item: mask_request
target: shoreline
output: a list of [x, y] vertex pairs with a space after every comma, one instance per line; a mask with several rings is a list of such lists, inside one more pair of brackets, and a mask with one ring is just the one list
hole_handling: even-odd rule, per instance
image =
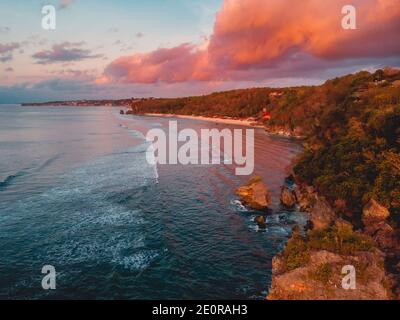
[[208, 117], [203, 116], [185, 115], [172, 114], [152, 113], [145, 113], [144, 116], [156, 117], [171, 118], [176, 118], [194, 120], [210, 122], [221, 124], [237, 125], [258, 128], [267, 128], [263, 125], [259, 124], [253, 120], [247, 119], [234, 119], [230, 118]]
[[212, 123], [219, 124], [235, 125], [254, 128], [257, 129], [263, 129], [267, 134], [281, 137], [291, 139], [304, 140], [303, 136], [296, 135], [282, 128], [277, 131], [273, 131], [269, 129], [266, 125], [261, 124], [256, 121], [252, 119], [247, 118], [239, 119], [228, 118], [212, 117], [199, 116], [189, 115], [169, 114], [155, 113], [146, 113], [142, 114], [138, 114], [138, 115], [151, 117], [172, 118], [184, 119], [200, 121], [204, 121]]

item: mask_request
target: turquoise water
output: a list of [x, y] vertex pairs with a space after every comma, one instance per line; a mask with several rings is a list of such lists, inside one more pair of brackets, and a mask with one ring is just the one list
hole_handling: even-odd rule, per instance
[[[233, 169], [225, 165], [203, 166], [166, 165], [154, 167], [145, 160], [147, 147], [143, 135], [151, 128], [166, 128], [168, 120], [160, 118], [121, 116], [116, 108], [56, 108], [0, 106], [0, 298], [19, 299], [31, 298], [76, 299], [263, 299], [267, 293], [271, 278], [271, 259], [284, 245], [293, 225], [305, 220], [300, 213], [283, 211], [279, 206], [279, 189], [291, 160], [300, 149], [298, 144], [290, 140], [268, 136], [261, 130], [256, 131], [256, 173], [263, 176], [272, 192], [274, 214], [267, 217], [267, 230], [260, 230], [252, 221], [257, 213], [245, 210], [237, 200], [233, 190], [248, 178], [235, 176]], [[41, 286], [41, 267], [52, 264], [57, 270], [57, 290], [44, 291]], [[179, 126], [194, 128], [222, 127], [201, 121], [179, 120]]]

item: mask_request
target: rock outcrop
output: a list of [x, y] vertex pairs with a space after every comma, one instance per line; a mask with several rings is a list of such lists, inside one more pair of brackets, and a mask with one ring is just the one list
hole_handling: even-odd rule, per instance
[[236, 190], [237, 195], [239, 196], [243, 204], [252, 209], [259, 210], [267, 210], [271, 202], [271, 198], [267, 187], [263, 182], [261, 177], [256, 176], [251, 178], [249, 182], [245, 185], [241, 187]]
[[266, 221], [265, 217], [260, 215], [260, 216], [255, 217], [254, 222], [256, 222], [259, 228], [264, 229], [266, 228]]
[[280, 199], [281, 203], [285, 208], [292, 209], [294, 208], [297, 202], [296, 196], [295, 192], [290, 189], [286, 186], [283, 186], [281, 190], [281, 194]]
[[310, 221], [311, 221], [313, 228], [319, 230], [324, 229], [331, 225], [334, 221], [336, 216], [334, 211], [329, 204], [325, 200], [320, 198], [321, 197], [316, 197], [315, 203], [314, 204], [309, 212]]
[[308, 186], [295, 185], [293, 192], [295, 193], [295, 194], [300, 210], [304, 212], [309, 211], [309, 210], [314, 204], [316, 200], [316, 194], [313, 188]]
[[372, 198], [364, 207], [363, 209], [362, 220], [365, 226], [367, 227], [371, 225], [379, 223], [384, 221], [390, 216], [389, 212], [387, 208], [381, 205], [376, 201]]
[[388, 255], [399, 254], [400, 250], [400, 242], [398, 236], [393, 228], [387, 221], [390, 215], [389, 210], [383, 206], [373, 199], [372, 199], [363, 207], [362, 221], [364, 225], [364, 232], [370, 236], [374, 241], [378, 248], [386, 252]]
[[[390, 293], [385, 285], [388, 281], [383, 268], [383, 256], [379, 251], [371, 252], [360, 252], [353, 255], [343, 255], [323, 250], [310, 252], [309, 263], [303, 266], [287, 272], [282, 267], [282, 256], [276, 256], [273, 260], [273, 279], [271, 288], [268, 297], [269, 300], [385, 300], [390, 298]], [[346, 289], [342, 286], [342, 282], [347, 273], [342, 273], [343, 266], [354, 266], [356, 271], [355, 289]]]
[[[379, 248], [386, 251], [386, 252], [394, 254], [395, 252], [400, 250], [399, 245], [400, 244], [396, 236], [395, 231], [388, 223], [384, 222], [379, 223], [374, 225], [366, 228], [364, 232], [371, 236], [374, 241]], [[391, 250], [393, 252], [387, 252]]]
[[299, 127], [296, 127], [292, 129], [285, 126], [272, 125], [268, 124], [265, 129], [269, 134], [278, 135], [286, 137], [288, 137], [300, 139], [304, 139], [304, 132], [303, 128]]
[[362, 221], [364, 225], [364, 232], [371, 236], [377, 246], [389, 254], [398, 254], [400, 249], [399, 247], [400, 243], [400, 240], [399, 240], [395, 230], [388, 224], [387, 219], [389, 218], [390, 214], [388, 209], [380, 204], [376, 200], [372, 199], [363, 207]]
[[[383, 300], [396, 298], [396, 293], [392, 291], [400, 281], [397, 273], [390, 273], [384, 268], [387, 257], [386, 249], [390, 252], [400, 252], [395, 247], [400, 247], [400, 243], [396, 240], [395, 232], [388, 222], [389, 211], [373, 199], [364, 207], [362, 219], [364, 226], [363, 232], [359, 230], [354, 231], [352, 223], [340, 218], [326, 200], [318, 195], [312, 187], [301, 185], [296, 185], [293, 190], [294, 197], [301, 209], [309, 213], [309, 227], [305, 233], [295, 229], [284, 250], [273, 259], [272, 284], [267, 299], [276, 300]], [[347, 273], [342, 273], [344, 266], [353, 266], [356, 276], [356, 289], [347, 289], [341, 284]], [[283, 188], [281, 198], [282, 204], [292, 205], [291, 200], [290, 188]]]

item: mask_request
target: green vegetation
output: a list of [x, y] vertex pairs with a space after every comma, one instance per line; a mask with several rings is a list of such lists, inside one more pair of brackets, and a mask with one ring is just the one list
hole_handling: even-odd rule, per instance
[[315, 271], [316, 272], [311, 272], [309, 273], [309, 277], [315, 280], [324, 283], [322, 284], [327, 284], [332, 277], [333, 275], [333, 270], [334, 272], [332, 265], [329, 263], [319, 265]]
[[[353, 231], [351, 227], [345, 225], [343, 226], [333, 226], [323, 230], [311, 230], [303, 237], [296, 228], [293, 233], [292, 237], [290, 238], [282, 255], [285, 271], [289, 271], [304, 266], [309, 262], [311, 250], [312, 251], [324, 250], [339, 254], [350, 255], [363, 251], [364, 252], [372, 251], [374, 247], [372, 240], [368, 236]], [[321, 279], [323, 273], [327, 274], [329, 270], [321, 270]]]
[[294, 231], [292, 236], [289, 240], [282, 254], [283, 259], [284, 263], [284, 267], [285, 271], [290, 271], [303, 266], [308, 263], [310, 258], [310, 254], [308, 246], [304, 238], [296, 231]]
[[236, 90], [223, 92], [219, 92], [204, 96], [187, 97], [183, 98], [157, 99], [146, 99], [136, 102], [132, 105], [133, 111], [139, 113], [156, 113], [190, 115], [229, 117], [249, 117], [257, 115], [262, 110], [262, 105], [266, 103], [266, 98], [275, 90], [267, 88], [254, 88], [250, 89]]
[[309, 232], [307, 244], [309, 249], [320, 250], [325, 250], [336, 253], [341, 254], [353, 254], [359, 251], [371, 251], [374, 247], [372, 240], [368, 237], [362, 234], [354, 232], [350, 229], [340, 228], [334, 226], [322, 231], [318, 230], [313, 230]]
[[337, 79], [328, 84], [328, 102], [321, 113], [319, 126], [314, 126], [310, 135], [308, 147], [299, 158], [294, 169], [296, 175], [307, 183], [312, 185], [332, 204], [340, 202], [339, 211], [356, 221], [360, 220], [362, 206], [373, 197], [390, 209], [393, 219], [398, 221], [400, 210], [400, 88], [391, 86], [389, 80], [377, 85], [372, 82], [379, 74], [382, 79], [380, 71], [373, 74], [363, 72], [358, 74]]

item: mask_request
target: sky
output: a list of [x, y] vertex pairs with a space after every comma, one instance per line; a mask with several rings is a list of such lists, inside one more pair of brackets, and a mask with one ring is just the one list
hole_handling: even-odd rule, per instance
[[[387, 66], [400, 66], [400, 0], [311, 0], [303, 1], [281, 0], [78, 0], [1, 0], [0, 5], [0, 103], [14, 103], [58, 100], [127, 98], [132, 97], [172, 97], [205, 94], [217, 91], [240, 88], [269, 86], [276, 87], [322, 84], [327, 79], [361, 70], [371, 71]], [[46, 5], [53, 5], [56, 10], [56, 30], [42, 29], [42, 7]], [[343, 6], [351, 4], [355, 8], [356, 29], [344, 29], [341, 22], [348, 12], [341, 13]]]

